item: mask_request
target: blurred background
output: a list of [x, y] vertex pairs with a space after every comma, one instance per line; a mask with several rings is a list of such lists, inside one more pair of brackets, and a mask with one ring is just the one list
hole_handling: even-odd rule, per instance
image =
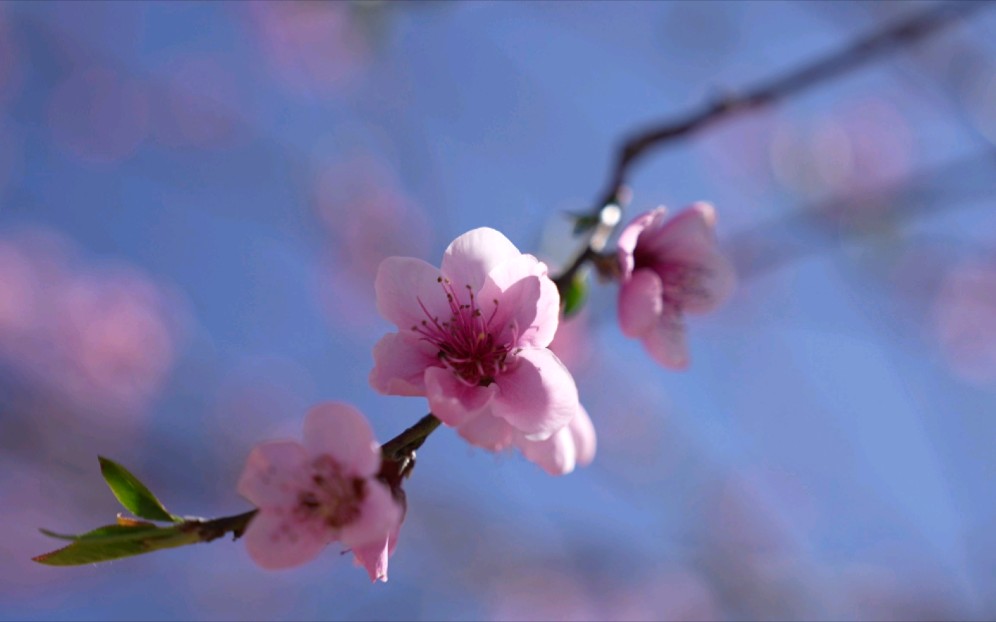
[[596, 287], [583, 314], [563, 326], [555, 347], [575, 375], [600, 437], [594, 465], [557, 479], [516, 455], [493, 456], [442, 430], [428, 440], [408, 487], [409, 510], [387, 584], [374, 585], [334, 548], [306, 567], [271, 574], [254, 566], [241, 545], [219, 541], [91, 567], [49, 568], [28, 559], [58, 546], [35, 529], [77, 532], [109, 522], [119, 508], [100, 478], [96, 455], [107, 455], [130, 467], [177, 513], [216, 516], [245, 511], [234, 485], [250, 447], [268, 438], [297, 437], [308, 406], [330, 398], [358, 404], [384, 441], [426, 413], [424, 399], [379, 397], [367, 385], [373, 342], [392, 328], [374, 312], [372, 278], [382, 257], [409, 254], [436, 264], [449, 240], [471, 228], [490, 225], [557, 267], [576, 249], [564, 212], [585, 210], [600, 191], [619, 140], [637, 128], [693, 109], [719, 91], [743, 87], [809, 61], [930, 3], [381, 3], [0, 3], [0, 525], [0, 619], [372, 619], [994, 619], [996, 610], [996, 150], [996, 10], [985, 10], [919, 45], [762, 112], [743, 116], [654, 154], [636, 169], [629, 213], [707, 199], [718, 207], [720, 240], [740, 272], [740, 289], [725, 309], [689, 322], [693, 367], [682, 374], [662, 370], [615, 325], [615, 286]]

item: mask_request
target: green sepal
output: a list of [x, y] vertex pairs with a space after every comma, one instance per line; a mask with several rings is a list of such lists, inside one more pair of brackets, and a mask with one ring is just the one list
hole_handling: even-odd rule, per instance
[[202, 541], [200, 533], [190, 524], [184, 524], [167, 527], [159, 527], [142, 525], [132, 526], [114, 524], [101, 527], [76, 536], [58, 534], [45, 530], [40, 530], [45, 534], [56, 538], [72, 540], [71, 544], [51, 552], [34, 557], [32, 561], [53, 566], [69, 566], [96, 563], [192, 544]]
[[570, 216], [574, 222], [573, 231], [573, 235], [577, 236], [589, 231], [599, 224], [599, 216], [597, 215], [571, 213]]
[[581, 310], [587, 298], [588, 286], [587, 277], [580, 275], [576, 275], [571, 281], [562, 296], [563, 306], [563, 313], [565, 318], [570, 317]]
[[112, 492], [122, 505], [136, 516], [144, 519], [167, 522], [180, 523], [183, 519], [168, 512], [162, 504], [140, 480], [118, 463], [103, 457], [99, 457], [101, 472]]

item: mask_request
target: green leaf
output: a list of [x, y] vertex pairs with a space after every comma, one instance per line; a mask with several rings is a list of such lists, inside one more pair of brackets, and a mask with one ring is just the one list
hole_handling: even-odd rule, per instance
[[196, 543], [202, 541], [200, 534], [190, 523], [161, 528], [144, 526], [127, 526], [114, 524], [105, 526], [77, 536], [66, 536], [43, 530], [44, 534], [59, 538], [74, 540], [69, 546], [32, 558], [39, 563], [55, 566], [68, 566], [89, 564], [117, 559]]
[[47, 536], [58, 539], [73, 541], [96, 540], [108, 540], [122, 537], [127, 538], [132, 537], [141, 532], [149, 532], [158, 531], [161, 529], [150, 523], [147, 523], [141, 526], [128, 526], [117, 524], [107, 525], [82, 534], [74, 535], [61, 534], [44, 529], [39, 529], [40, 532]]
[[587, 279], [583, 276], [578, 275], [573, 279], [563, 295], [563, 308], [564, 318], [569, 317], [580, 311], [587, 297], [587, 289], [588, 291]]
[[183, 519], [168, 512], [161, 503], [142, 482], [121, 465], [104, 457], [99, 457], [101, 471], [104, 478], [114, 495], [122, 505], [136, 516], [151, 520], [180, 523]]

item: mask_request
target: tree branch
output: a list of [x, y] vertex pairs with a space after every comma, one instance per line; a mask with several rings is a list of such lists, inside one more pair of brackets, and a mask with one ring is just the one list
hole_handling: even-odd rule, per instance
[[608, 185], [588, 216], [595, 225], [584, 248], [564, 271], [554, 279], [561, 293], [565, 292], [580, 267], [598, 253], [619, 222], [619, 218], [605, 218], [606, 210], [611, 210], [617, 215], [622, 203], [626, 179], [632, 166], [653, 149], [673, 141], [686, 138], [710, 126], [739, 114], [779, 102], [802, 91], [869, 63], [893, 51], [917, 42], [952, 22], [989, 5], [991, 0], [958, 2], [942, 2], [912, 17], [894, 24], [855, 42], [842, 50], [739, 93], [728, 93], [688, 115], [646, 128], [625, 140], [617, 154]]
[[[841, 242], [840, 218], [844, 216], [856, 221], [847, 234], [857, 237], [873, 236], [881, 230], [876, 224], [892, 222], [897, 224], [943, 209], [969, 206], [975, 201], [993, 196], [996, 191], [996, 149], [990, 147], [956, 157], [940, 164], [916, 170], [901, 180], [849, 196], [837, 197], [793, 211], [789, 214], [732, 235], [724, 241], [739, 278], [750, 279], [774, 270], [793, 260], [818, 253]], [[903, 205], [902, 211], [889, 207]]]

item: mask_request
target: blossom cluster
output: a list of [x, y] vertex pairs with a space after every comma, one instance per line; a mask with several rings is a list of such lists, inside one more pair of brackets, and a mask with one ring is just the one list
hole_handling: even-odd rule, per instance
[[[425, 397], [433, 416], [473, 445], [495, 452], [514, 448], [551, 475], [564, 475], [594, 460], [597, 434], [570, 372], [550, 348], [561, 319], [561, 296], [544, 263], [518, 250], [501, 232], [483, 227], [461, 235], [448, 246], [438, 268], [418, 258], [390, 257], [381, 263], [374, 282], [378, 312], [398, 328], [375, 343], [370, 384], [380, 394]], [[363, 414], [347, 404], [328, 403], [315, 407], [305, 418], [303, 442], [273, 441], [257, 446], [249, 457], [238, 486], [239, 492], [259, 509], [245, 533], [249, 554], [261, 567], [277, 569], [298, 565], [314, 558], [329, 543], [340, 542], [368, 572], [372, 580], [387, 580], [388, 559], [395, 549], [406, 506], [398, 457], [381, 450]], [[734, 284], [733, 269], [716, 248], [714, 209], [700, 202], [668, 221], [664, 207], [641, 215], [624, 229], [618, 241], [619, 321], [624, 334], [641, 340], [652, 357], [667, 368], [680, 369], [689, 365], [683, 317], [715, 308], [729, 297]]]

